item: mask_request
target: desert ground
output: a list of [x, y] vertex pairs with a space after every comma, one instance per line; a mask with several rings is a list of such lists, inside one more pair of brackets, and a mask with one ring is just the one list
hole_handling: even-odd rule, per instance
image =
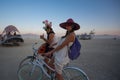
[[[111, 39], [94, 39], [92, 40], [80, 40], [82, 47], [80, 53], [81, 51], [81, 54], [77, 60], [71, 61], [71, 64], [80, 68], [87, 74], [90, 80], [120, 80], [120, 46], [120, 39], [115, 40]], [[0, 44], [0, 80], [18, 80], [17, 78], [17, 74], [18, 66], [21, 60], [27, 56], [30, 55], [32, 55], [32, 44], [36, 42], [42, 43], [42, 41], [36, 38], [32, 39], [31, 38], [28, 38], [24, 39], [25, 42], [19, 46], [1, 46]]]

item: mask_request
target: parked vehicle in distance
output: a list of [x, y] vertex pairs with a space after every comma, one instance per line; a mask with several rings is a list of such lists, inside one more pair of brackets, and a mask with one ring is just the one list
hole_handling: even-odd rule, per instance
[[24, 42], [24, 41], [19, 31], [16, 27], [12, 25], [8, 25], [4, 30], [0, 36], [0, 44], [3, 45], [19, 45], [19, 44]]
[[81, 40], [89, 40], [93, 39], [95, 35], [93, 34], [95, 34], [95, 30], [93, 30], [95, 29], [91, 30], [89, 34], [85, 33], [80, 35], [77, 35], [77, 38]]

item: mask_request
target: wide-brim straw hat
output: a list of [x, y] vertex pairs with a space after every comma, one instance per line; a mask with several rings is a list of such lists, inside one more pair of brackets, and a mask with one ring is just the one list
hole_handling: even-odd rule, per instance
[[61, 23], [60, 26], [61, 27], [64, 29], [66, 29], [66, 26], [73, 26], [73, 29], [76, 30], [80, 29], [80, 25], [74, 22], [73, 19], [69, 18], [71, 19], [69, 19], [65, 22]]

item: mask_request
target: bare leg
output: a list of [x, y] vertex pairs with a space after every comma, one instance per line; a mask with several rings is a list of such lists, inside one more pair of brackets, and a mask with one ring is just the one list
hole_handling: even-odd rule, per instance
[[56, 73], [56, 76], [58, 80], [64, 80], [61, 74]]
[[[54, 59], [52, 57], [52, 60], [51, 58], [48, 64], [48, 66], [49, 66], [54, 69], [55, 69], [54, 65], [53, 62], [54, 64]], [[48, 74], [52, 73], [51, 72], [51, 71], [48, 67]]]
[[[54, 70], [55, 68], [55, 67], [53, 63], [54, 63], [54, 58], [52, 58], [49, 63], [49, 66], [53, 68]], [[56, 73], [56, 78], [59, 80], [64, 80], [62, 76], [62, 74]]]
[[[49, 64], [49, 60], [50, 59], [46, 58], [43, 60], [45, 61], [48, 66]], [[47, 73], [50, 74], [50, 71], [48, 67], [47, 69]]]

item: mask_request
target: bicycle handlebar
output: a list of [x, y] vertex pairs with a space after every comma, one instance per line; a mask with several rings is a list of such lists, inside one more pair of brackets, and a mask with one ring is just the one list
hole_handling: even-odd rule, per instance
[[[32, 45], [33, 53], [34, 53], [34, 55], [37, 55], [38, 53], [37, 51], [38, 51], [38, 48], [35, 48], [35, 45], [39, 44], [36, 42]], [[41, 56], [43, 56], [41, 55]], [[42, 53], [41, 53], [42, 54]]]

